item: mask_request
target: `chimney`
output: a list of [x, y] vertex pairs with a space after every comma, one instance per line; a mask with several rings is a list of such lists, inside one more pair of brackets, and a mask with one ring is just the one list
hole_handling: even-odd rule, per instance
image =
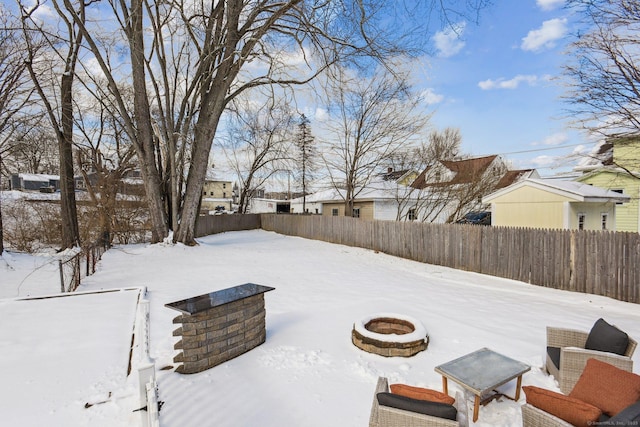
[[393, 172], [393, 168], [392, 167], [388, 167], [387, 172], [387, 173], [391, 173]]

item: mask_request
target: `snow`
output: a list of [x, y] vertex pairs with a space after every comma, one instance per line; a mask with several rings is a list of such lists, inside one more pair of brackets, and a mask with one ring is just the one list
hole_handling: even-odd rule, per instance
[[[552, 325], [588, 330], [600, 316], [621, 328], [637, 340], [640, 336], [640, 312], [637, 305], [597, 296], [560, 291], [498, 278], [400, 259], [368, 250], [279, 235], [261, 229], [220, 234], [200, 239], [197, 247], [167, 244], [118, 246], [105, 253], [96, 274], [84, 279], [77, 295], [60, 298], [24, 299], [27, 295], [55, 294], [59, 288], [56, 264], [45, 257], [4, 252], [0, 266], [0, 339], [3, 355], [0, 388], [0, 412], [15, 425], [80, 426], [139, 426], [139, 420], [136, 369], [140, 359], [134, 347], [132, 375], [125, 376], [138, 296], [146, 286], [150, 307], [151, 355], [156, 362], [159, 397], [164, 403], [159, 418], [162, 427], [219, 426], [367, 426], [377, 376], [387, 376], [391, 383], [402, 383], [441, 390], [442, 382], [434, 367], [486, 346], [533, 367], [523, 378], [523, 385], [534, 385], [559, 391], [554, 379], [541, 371], [545, 349], [545, 326]], [[245, 283], [254, 283], [276, 288], [265, 295], [267, 342], [234, 359], [199, 374], [185, 375], [174, 373], [177, 337], [173, 337], [175, 311], [164, 304]], [[387, 358], [362, 351], [350, 342], [354, 322], [377, 313], [393, 313], [419, 320], [430, 335], [429, 349], [409, 358]], [[522, 426], [520, 407], [525, 398], [523, 392], [519, 402], [501, 398], [481, 408], [477, 423], [462, 415], [471, 426]], [[500, 391], [514, 395], [515, 380], [500, 387]], [[464, 395], [460, 386], [450, 382], [450, 393]], [[640, 351], [633, 357], [637, 366]]]
[[[424, 340], [428, 335], [426, 330], [420, 321], [412, 317], [396, 313], [374, 313], [374, 314], [366, 316], [354, 322], [354, 329], [361, 335], [365, 337], [383, 342], [408, 343], [420, 340]], [[380, 318], [391, 318], [405, 321], [412, 324], [414, 328], [412, 332], [398, 335], [394, 333], [385, 334], [373, 332], [365, 328], [371, 320]]]

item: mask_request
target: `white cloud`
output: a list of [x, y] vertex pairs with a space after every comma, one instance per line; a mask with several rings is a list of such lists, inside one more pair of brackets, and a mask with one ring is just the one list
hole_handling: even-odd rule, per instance
[[323, 108], [317, 107], [314, 114], [314, 119], [319, 122], [323, 122], [327, 120], [329, 118], [329, 114], [327, 110]]
[[438, 94], [431, 88], [426, 88], [421, 94], [422, 97], [427, 105], [430, 105], [439, 103], [443, 101], [444, 97], [444, 95]]
[[545, 155], [541, 155], [532, 159], [531, 162], [536, 168], [549, 167], [554, 166], [558, 160], [558, 157]]
[[576, 147], [573, 150], [572, 154], [577, 155], [585, 155], [589, 153], [591, 151], [593, 151], [593, 149], [586, 146], [582, 144], [581, 144]]
[[569, 139], [568, 135], [564, 133], [560, 132], [561, 133], [556, 133], [548, 136], [541, 142], [535, 142], [531, 145], [537, 146], [538, 145], [553, 146], [557, 146], [566, 143]]
[[530, 86], [536, 85], [538, 81], [542, 80], [546, 80], [546, 76], [542, 78], [538, 78], [537, 76], [533, 75], [518, 75], [513, 78], [508, 80], [501, 78], [496, 80], [488, 79], [484, 81], [479, 82], [478, 85], [482, 90], [505, 89], [516, 89], [522, 83], [526, 83]]
[[563, 19], [556, 18], [550, 20], [544, 21], [540, 29], [532, 30], [522, 40], [521, 48], [526, 51], [537, 51], [543, 48], [550, 48], [554, 47], [557, 40], [565, 36], [567, 32], [567, 20], [563, 18]]
[[464, 32], [466, 26], [466, 22], [461, 22], [454, 25], [453, 28], [448, 28], [442, 31], [437, 32], [434, 36], [434, 40], [435, 46], [438, 51], [438, 56], [443, 57], [450, 57], [461, 51], [465, 45], [465, 42], [461, 38]]
[[564, 5], [565, 1], [566, 0], [537, 0], [536, 2], [538, 6], [539, 7], [543, 10], [548, 11], [555, 9]]

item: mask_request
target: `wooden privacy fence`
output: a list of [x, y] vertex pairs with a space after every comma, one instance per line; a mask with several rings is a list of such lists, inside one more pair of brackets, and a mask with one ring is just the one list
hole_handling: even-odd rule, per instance
[[225, 214], [223, 215], [207, 215], [198, 217], [195, 233], [195, 237], [201, 237], [207, 235], [230, 231], [237, 231], [261, 228], [261, 214], [248, 214], [244, 215], [230, 214]]
[[370, 249], [416, 261], [512, 279], [546, 287], [605, 296], [628, 302], [640, 303], [640, 234], [615, 232], [555, 230], [493, 227], [453, 224], [429, 224], [412, 222], [370, 221], [346, 217], [262, 214], [259, 225], [255, 227], [279, 233]]

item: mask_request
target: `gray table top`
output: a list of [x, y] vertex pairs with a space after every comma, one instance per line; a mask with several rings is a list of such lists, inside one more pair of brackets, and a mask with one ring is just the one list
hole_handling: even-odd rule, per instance
[[481, 395], [485, 391], [491, 390], [521, 375], [530, 370], [530, 366], [496, 352], [487, 348], [486, 347], [451, 361], [435, 367], [435, 371], [447, 378], [456, 382], [477, 395]]

